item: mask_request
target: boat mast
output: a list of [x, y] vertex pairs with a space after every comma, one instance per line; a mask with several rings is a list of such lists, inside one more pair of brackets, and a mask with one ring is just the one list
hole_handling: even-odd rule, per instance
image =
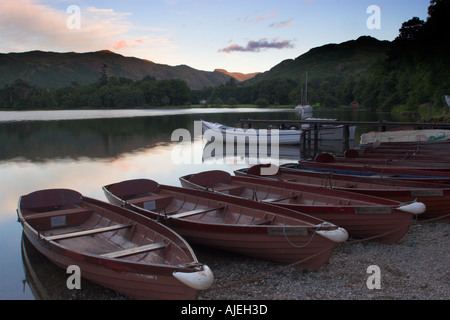
[[308, 78], [308, 73], [306, 70], [306, 77], [305, 92], [305, 105], [308, 103], [307, 98], [307, 94]]

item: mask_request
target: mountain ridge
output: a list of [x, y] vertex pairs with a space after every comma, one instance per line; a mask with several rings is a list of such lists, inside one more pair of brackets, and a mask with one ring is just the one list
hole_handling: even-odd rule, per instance
[[39, 87], [64, 87], [76, 83], [83, 85], [94, 83], [100, 79], [103, 69], [109, 77], [126, 78], [133, 80], [140, 80], [146, 76], [151, 76], [159, 80], [178, 78], [185, 81], [191, 89], [199, 89], [210, 86], [217, 86], [230, 80], [230, 76], [220, 72], [213, 72], [198, 70], [185, 65], [171, 66], [133, 57], [126, 57], [108, 50], [82, 53], [69, 52], [61, 53], [35, 50], [26, 52], [0, 54], [0, 88], [19, 79]]
[[324, 79], [334, 77], [344, 77], [348, 75], [352, 75], [356, 78], [367, 73], [371, 65], [379, 59], [385, 57], [391, 45], [390, 41], [377, 39], [369, 36], [362, 36], [355, 40], [350, 40], [340, 43], [332, 43], [310, 49], [310, 50], [294, 59], [287, 59], [282, 61], [266, 72], [261, 73], [250, 79], [244, 82], [247, 86], [261, 81], [270, 80], [281, 78], [303, 82], [307, 71], [309, 79]]
[[186, 65], [171, 66], [133, 57], [126, 57], [108, 50], [81, 53], [71, 52], [61, 53], [37, 50], [18, 53], [0, 53], [0, 88], [19, 79], [38, 87], [67, 87], [75, 84], [86, 85], [98, 81], [104, 72], [109, 77], [124, 78], [135, 80], [140, 80], [147, 76], [152, 76], [158, 80], [173, 79], [179, 79], [185, 81], [190, 89], [197, 90], [209, 87], [214, 87], [227, 83], [232, 77], [244, 85], [251, 85], [262, 81], [283, 78], [303, 82], [307, 70], [310, 80], [350, 75], [358, 77], [367, 73], [371, 65], [378, 59], [385, 56], [392, 42], [378, 40], [369, 36], [362, 36], [357, 39], [343, 42], [338, 44], [332, 43], [313, 48], [296, 58], [282, 61], [266, 72], [246, 74], [237, 72], [229, 72], [223, 69], [215, 69], [213, 72], [198, 70]]

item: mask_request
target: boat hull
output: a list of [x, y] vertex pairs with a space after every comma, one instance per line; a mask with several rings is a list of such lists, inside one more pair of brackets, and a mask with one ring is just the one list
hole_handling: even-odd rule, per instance
[[[147, 233], [163, 237], [169, 237], [174, 244], [183, 248], [183, 254], [179, 251], [179, 255], [186, 255], [185, 262], [199, 265], [192, 250], [184, 239], [166, 227], [126, 209], [122, 208], [90, 198], [83, 197], [83, 207], [94, 211], [87, 219], [76, 214], [58, 215], [49, 216], [47, 212], [30, 214], [29, 209], [21, 209], [23, 196], [19, 199], [18, 216], [23, 228], [24, 235], [38, 251], [56, 265], [66, 270], [70, 265], [79, 267], [81, 277], [134, 299], [159, 300], [188, 300], [197, 299], [200, 290], [186, 285], [174, 277], [174, 272], [196, 272], [184, 266], [168, 265], [162, 262], [158, 263], [148, 263], [145, 256], [149, 252], [143, 252], [136, 259], [122, 256], [106, 257], [99, 252], [114, 253], [121, 252], [133, 244], [129, 240], [125, 241], [123, 232], [130, 234], [132, 241], [142, 240], [148, 244]], [[89, 232], [101, 226], [113, 226], [117, 219], [127, 223], [134, 223], [133, 231], [123, 229], [106, 232], [102, 234], [97, 233], [86, 236], [73, 236], [77, 233]], [[41, 198], [36, 197], [36, 208], [45, 203], [45, 197], [51, 198], [51, 193], [46, 191]], [[78, 220], [83, 221], [83, 226], [93, 225], [94, 229], [86, 229], [82, 231], [73, 232], [74, 229], [80, 230]], [[65, 193], [60, 197], [65, 198]]]
[[59, 250], [42, 240], [38, 240], [37, 236], [31, 232], [24, 230], [27, 238], [36, 249], [53, 263], [65, 270], [70, 266], [74, 265], [79, 267], [83, 278], [107, 288], [118, 292], [123, 295], [136, 299], [143, 300], [197, 300], [199, 292], [184, 285], [173, 277], [172, 273], [156, 268], [141, 268], [138, 270], [132, 267], [128, 268], [119, 264], [102, 261], [89, 259], [88, 257], [63, 250]]

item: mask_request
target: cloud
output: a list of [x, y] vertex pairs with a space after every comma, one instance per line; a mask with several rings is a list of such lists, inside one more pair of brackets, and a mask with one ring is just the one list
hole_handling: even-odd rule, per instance
[[263, 16], [259, 16], [253, 19], [247, 18], [247, 17], [243, 19], [238, 19], [239, 21], [243, 23], [247, 23], [258, 22], [270, 19], [276, 18], [278, 13], [279, 8], [275, 8], [270, 14]]
[[46, 4], [36, 0], [0, 0], [0, 40], [0, 52], [18, 52], [34, 50], [53, 51], [70, 51], [81, 52], [96, 51], [106, 49], [111, 50], [116, 49], [121, 53], [134, 54], [127, 49], [135, 50], [164, 45], [164, 49], [169, 46], [170, 42], [164, 34], [164, 30], [145, 30], [131, 24], [129, 19], [132, 13], [120, 12], [108, 8], [80, 7], [80, 28], [68, 28], [68, 19], [72, 16], [64, 9], [57, 9], [50, 6], [51, 2]]
[[278, 49], [293, 48], [294, 46], [291, 40], [280, 40], [274, 39], [270, 41], [266, 39], [261, 39], [256, 41], [254, 40], [250, 40], [245, 47], [241, 46], [237, 44], [233, 44], [225, 48], [219, 50], [219, 52], [231, 53], [232, 52], [258, 52], [264, 49]]
[[121, 49], [128, 48], [132, 48], [136, 47], [141, 44], [142, 44], [146, 42], [142, 39], [136, 39], [138, 40], [131, 41], [121, 40], [116, 43], [113, 48], [118, 50]]
[[270, 24], [269, 27], [274, 28], [283, 28], [288, 26], [292, 24], [293, 20], [293, 18], [291, 19], [286, 21], [274, 23]]

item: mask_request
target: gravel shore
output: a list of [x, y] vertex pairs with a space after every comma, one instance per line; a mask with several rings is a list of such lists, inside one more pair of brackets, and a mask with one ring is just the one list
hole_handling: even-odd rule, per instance
[[[312, 272], [300, 271], [292, 267], [286, 268], [279, 264], [204, 247], [193, 246], [199, 261], [208, 265], [214, 271], [215, 281], [211, 289], [200, 293], [199, 300], [379, 300], [450, 300], [450, 227], [450, 223], [420, 221], [412, 224], [409, 231], [398, 243], [387, 245], [374, 242], [349, 240], [336, 246], [328, 263], [317, 270]], [[123, 300], [127, 298], [82, 279], [82, 289], [74, 291], [64, 287], [66, 274], [55, 266], [50, 266], [46, 262], [47, 274], [56, 275], [65, 280], [51, 281], [60, 284], [58, 287], [48, 288], [49, 295], [40, 298], [58, 300]], [[369, 289], [366, 282], [373, 274], [367, 272], [368, 267], [373, 265], [379, 266], [381, 284], [380, 289]], [[49, 272], [49, 267], [56, 270]]]
[[[213, 271], [216, 279], [212, 288], [201, 294], [200, 299], [207, 300], [233, 300], [237, 299], [250, 300], [390, 300], [398, 299], [407, 300], [450, 300], [450, 294], [450, 224], [441, 222], [419, 222], [413, 224], [407, 234], [396, 244], [387, 245], [374, 242], [362, 242], [349, 240], [337, 246], [327, 264], [313, 272], [303, 272], [292, 268], [284, 269], [278, 264], [222, 252], [218, 253], [210, 249], [196, 249], [199, 260], [209, 265]], [[368, 278], [375, 274], [367, 270], [372, 264], [379, 267], [381, 284], [380, 289], [369, 289], [367, 285]], [[246, 281], [260, 275], [267, 275], [252, 281]]]

